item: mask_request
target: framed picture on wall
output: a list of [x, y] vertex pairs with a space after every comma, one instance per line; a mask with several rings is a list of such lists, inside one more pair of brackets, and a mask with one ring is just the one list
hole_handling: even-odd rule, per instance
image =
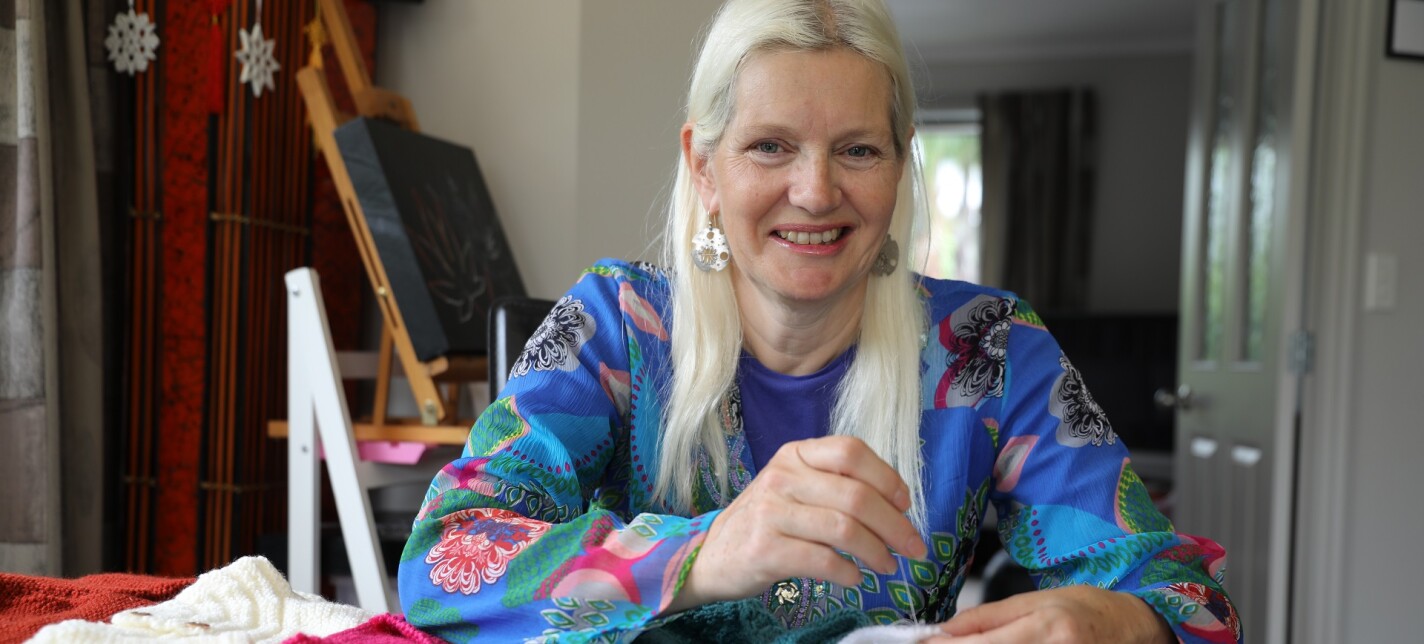
[[1386, 54], [1391, 57], [1402, 58], [1410, 58], [1424, 60], [1424, 0], [1390, 0], [1390, 16], [1386, 44]]

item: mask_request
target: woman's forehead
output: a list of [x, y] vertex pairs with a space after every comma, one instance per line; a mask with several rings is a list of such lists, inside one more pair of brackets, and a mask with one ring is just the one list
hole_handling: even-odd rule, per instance
[[893, 89], [888, 70], [881, 64], [846, 48], [807, 51], [775, 50], [760, 52], [749, 57], [742, 65], [733, 89], [732, 127], [780, 127], [833, 126], [839, 128], [882, 130], [889, 134]]

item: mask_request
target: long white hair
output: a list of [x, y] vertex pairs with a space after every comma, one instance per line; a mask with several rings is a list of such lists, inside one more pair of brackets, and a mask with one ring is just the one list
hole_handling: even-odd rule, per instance
[[[889, 231], [905, 250], [921, 194], [918, 163], [910, 142], [915, 107], [914, 94], [898, 32], [881, 0], [729, 0], [712, 22], [693, 73], [687, 104], [694, 153], [709, 158], [734, 114], [733, 86], [746, 60], [765, 51], [811, 51], [846, 48], [883, 65], [892, 79], [891, 116], [896, 153], [905, 160]], [[663, 243], [663, 264], [671, 268], [671, 358], [673, 374], [666, 396], [655, 496], [670, 508], [691, 513], [696, 482], [698, 449], [704, 450], [725, 493], [729, 455], [719, 419], [722, 398], [733, 386], [743, 339], [729, 271], [704, 272], [694, 267], [690, 239], [709, 221], [686, 162], [679, 158]], [[872, 276], [866, 292], [857, 351], [837, 394], [837, 402], [831, 414], [831, 434], [859, 437], [896, 470], [910, 487], [912, 521], [922, 533], [926, 525], [919, 432], [921, 409], [920, 352], [928, 321], [902, 251], [901, 268], [887, 276]]]

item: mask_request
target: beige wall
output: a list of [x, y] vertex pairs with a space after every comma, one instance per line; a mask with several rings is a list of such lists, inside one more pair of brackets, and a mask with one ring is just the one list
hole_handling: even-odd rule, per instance
[[381, 4], [381, 32], [375, 82], [410, 97], [426, 133], [472, 147], [475, 151], [530, 294], [554, 298], [572, 284], [580, 270], [602, 256], [641, 258], [656, 234], [647, 217], [657, 211], [674, 162], [693, 41], [717, 5], [714, 1], [600, 0], [594, 3], [572, 0], [427, 0], [419, 4]]
[[412, 102], [424, 132], [474, 149], [501, 221], [506, 230], [527, 288], [534, 294], [549, 296], [561, 291], [572, 275], [575, 237], [567, 233], [575, 202], [579, 46], [581, 3], [552, 0], [501, 2], [457, 0], [431, 0], [418, 4], [381, 4], [379, 49], [374, 82], [406, 95]]
[[[646, 253], [659, 231], [652, 223], [661, 208], [674, 161], [694, 43], [718, 4], [715, 0], [425, 0], [419, 4], [382, 3], [375, 82], [411, 99], [424, 133], [473, 148], [529, 294], [552, 299], [567, 291], [585, 267], [602, 257], [654, 259], [656, 248]], [[423, 488], [385, 490], [376, 503], [402, 509], [419, 506]], [[389, 413], [411, 416], [417, 413], [406, 394], [394, 394]], [[483, 406], [484, 389], [477, 387], [467, 416]]]
[[660, 247], [648, 248], [660, 233], [667, 196], [678, 155], [678, 133], [685, 117], [685, 95], [697, 40], [719, 3], [715, 0], [600, 0], [587, 6], [582, 18], [579, 76], [577, 209], [578, 254], [586, 263], [603, 256], [656, 260]]

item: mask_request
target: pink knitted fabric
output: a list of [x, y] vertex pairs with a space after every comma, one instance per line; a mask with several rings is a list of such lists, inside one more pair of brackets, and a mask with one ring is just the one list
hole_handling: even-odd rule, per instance
[[353, 628], [324, 637], [299, 634], [285, 641], [284, 644], [393, 644], [414, 642], [420, 644], [445, 644], [444, 640], [421, 631], [404, 620], [402, 616], [390, 613], [383, 613]]

